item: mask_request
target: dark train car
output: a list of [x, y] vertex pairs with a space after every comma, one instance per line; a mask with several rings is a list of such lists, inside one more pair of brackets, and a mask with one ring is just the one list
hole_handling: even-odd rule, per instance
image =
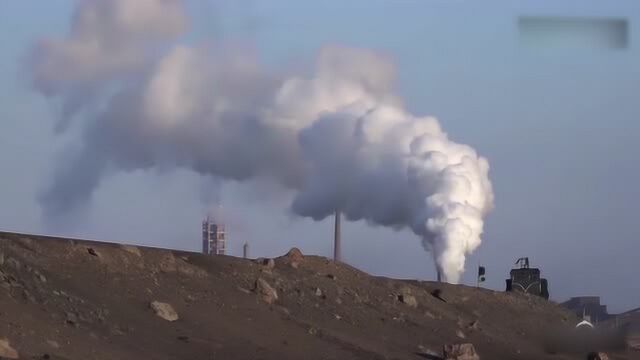
[[548, 283], [546, 279], [542, 278], [540, 270], [536, 268], [530, 268], [528, 258], [519, 258], [515, 265], [520, 265], [520, 268], [515, 268], [510, 271], [510, 279], [506, 279], [506, 291], [522, 292], [542, 297], [548, 300], [549, 298]]

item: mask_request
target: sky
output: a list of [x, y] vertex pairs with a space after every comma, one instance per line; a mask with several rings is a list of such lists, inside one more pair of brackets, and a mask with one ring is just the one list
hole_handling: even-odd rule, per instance
[[[640, 288], [637, 284], [637, 255], [640, 251], [636, 217], [640, 210], [638, 155], [640, 100], [639, 5], [632, 1], [509, 1], [371, 0], [309, 2], [289, 0], [224, 2], [188, 0], [192, 27], [184, 43], [230, 41], [253, 47], [263, 63], [276, 68], [294, 68], [309, 60], [323, 45], [334, 44], [374, 49], [388, 55], [395, 64], [398, 77], [397, 88], [409, 110], [417, 114], [435, 116], [453, 140], [470, 145], [489, 160], [496, 207], [486, 219], [482, 246], [467, 259], [467, 270], [461, 282], [474, 286], [476, 265], [487, 266], [486, 287], [503, 291], [505, 278], [516, 259], [527, 255], [549, 281], [552, 300], [560, 301], [579, 295], [599, 295], [614, 313], [640, 306]], [[280, 255], [295, 245], [305, 253], [327, 256], [332, 255], [332, 224], [329, 218], [319, 223], [293, 215], [289, 209], [292, 195], [276, 186], [255, 181], [214, 183], [186, 170], [157, 170], [122, 172], [106, 178], [83, 211], [54, 229], [48, 226], [37, 199], [49, 182], [56, 162], [79, 134], [73, 130], [61, 134], [54, 131], [59, 105], [34, 91], [29, 77], [27, 55], [36, 42], [43, 37], [62, 37], [67, 33], [75, 2], [68, 0], [34, 1], [5, 0], [0, 6], [0, 229], [71, 236], [189, 250], [199, 250], [201, 220], [219, 196], [229, 229], [230, 254], [240, 256], [245, 241], [252, 257]], [[343, 222], [343, 259], [348, 263], [373, 274], [401, 278], [435, 279], [433, 258], [423, 250], [420, 240], [408, 230], [396, 231], [362, 222]], [[627, 48], [621, 49], [522, 46], [518, 33], [518, 16], [607, 17], [625, 18], [630, 24]]]

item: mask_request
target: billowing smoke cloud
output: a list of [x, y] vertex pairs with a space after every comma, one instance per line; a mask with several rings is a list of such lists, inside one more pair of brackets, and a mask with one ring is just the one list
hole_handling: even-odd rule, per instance
[[92, 100], [96, 99], [99, 92], [106, 90], [105, 82], [132, 75], [146, 64], [145, 60], [166, 41], [176, 38], [186, 30], [187, 22], [181, 2], [173, 0], [141, 0], [137, 1], [117, 0], [104, 1], [88, 0], [80, 0], [73, 17], [70, 32], [65, 39], [46, 39], [41, 41], [32, 54], [34, 85], [39, 91], [48, 96], [64, 95], [62, 118], [58, 124], [58, 130], [64, 130], [68, 122], [76, 112], [88, 106]]
[[45, 217], [55, 218], [87, 203], [104, 177], [121, 170], [188, 168], [206, 177], [243, 181], [267, 178], [294, 192], [293, 213], [319, 220], [339, 209], [349, 218], [398, 229], [409, 228], [420, 237], [447, 281], [457, 282], [464, 268], [465, 256], [480, 245], [484, 217], [493, 204], [488, 162], [468, 146], [450, 141], [434, 117], [417, 117], [405, 111], [399, 98], [393, 94], [394, 68], [386, 58], [371, 51], [331, 46], [321, 50], [312, 72], [279, 76], [263, 69], [252, 54], [227, 45], [203, 46], [172, 45], [189, 25], [180, 0], [87, 0], [79, 2], [67, 38], [42, 40], [33, 51], [32, 73], [36, 90], [63, 103], [61, 132], [72, 119], [82, 120], [82, 138], [70, 156], [64, 157], [41, 199]]

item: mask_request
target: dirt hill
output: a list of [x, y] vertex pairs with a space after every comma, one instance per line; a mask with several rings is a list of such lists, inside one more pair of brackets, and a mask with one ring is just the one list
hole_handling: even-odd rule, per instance
[[[552, 303], [533, 297], [439, 283], [397, 280], [371, 276], [347, 265], [314, 256], [304, 256], [294, 251], [278, 259], [248, 260], [223, 256], [210, 257], [194, 253], [103, 243], [0, 233], [0, 352], [4, 346], [15, 350], [22, 359], [222, 359], [439, 359], [443, 344], [472, 342], [482, 359], [583, 359], [585, 354], [549, 354], [544, 347], [551, 329], [571, 328], [577, 321], [569, 312]], [[177, 312], [178, 320], [172, 321], [161, 318], [151, 306], [152, 302], [166, 303]], [[163, 309], [165, 317], [171, 319], [171, 309]]]

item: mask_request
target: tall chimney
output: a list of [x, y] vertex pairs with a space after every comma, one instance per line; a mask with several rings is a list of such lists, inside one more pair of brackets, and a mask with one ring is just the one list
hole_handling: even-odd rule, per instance
[[335, 213], [334, 237], [334, 260], [336, 261], [340, 261], [341, 257], [341, 231], [340, 226], [341, 216], [341, 212], [337, 209]]

